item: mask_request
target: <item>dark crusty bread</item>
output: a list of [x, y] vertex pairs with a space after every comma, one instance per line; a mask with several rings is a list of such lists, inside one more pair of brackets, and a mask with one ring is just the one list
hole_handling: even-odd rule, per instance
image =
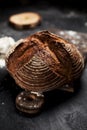
[[[41, 31], [43, 32], [38, 32], [18, 42], [17, 43], [13, 49], [11, 47], [11, 49], [7, 55], [6, 61], [6, 65], [8, 70], [13, 77], [16, 81], [18, 85], [19, 85], [23, 88], [30, 90], [40, 91], [44, 91], [48, 90], [53, 89], [51, 85], [48, 85], [52, 83], [49, 81], [50, 79], [45, 80], [46, 73], [44, 77], [43, 77], [44, 73], [44, 68], [43, 71], [39, 70], [43, 68], [38, 67], [37, 65], [42, 66], [46, 66], [51, 72], [57, 80], [61, 80], [60, 82], [56, 82], [54, 86], [57, 87], [59, 87], [65, 84], [67, 84], [78, 77], [81, 73], [83, 69], [84, 65], [83, 57], [82, 57], [80, 53], [74, 45], [69, 43], [69, 42], [59, 37], [58, 36], [47, 31]], [[35, 78], [34, 75], [40, 71], [41, 75], [37, 74]], [[42, 88], [40, 87], [40, 83], [43, 83]], [[31, 66], [31, 64], [33, 69], [32, 71], [30, 70]], [[32, 77], [33, 72], [34, 70], [35, 72], [35, 73]], [[36, 64], [37, 60], [38, 58], [38, 63]], [[42, 79], [40, 79], [42, 75], [43, 78]], [[35, 83], [35, 80], [39, 80], [38, 82], [36, 81]], [[34, 88], [35, 84], [37, 84], [36, 87], [35, 86]], [[36, 60], [35, 62], [35, 58], [37, 58]], [[32, 65], [36, 65], [36, 66], [34, 66]], [[27, 67], [27, 71], [26, 69]], [[38, 72], [37, 70], [38, 68]]]

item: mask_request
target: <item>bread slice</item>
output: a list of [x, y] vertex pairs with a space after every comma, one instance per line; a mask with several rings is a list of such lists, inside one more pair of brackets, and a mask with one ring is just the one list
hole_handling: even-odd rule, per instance
[[25, 13], [21, 13], [10, 16], [9, 21], [9, 22], [14, 28], [19, 29], [24, 29], [33, 28], [37, 26], [37, 25], [41, 23], [41, 19], [42, 19], [40, 15], [38, 13], [30, 12], [23, 12]]

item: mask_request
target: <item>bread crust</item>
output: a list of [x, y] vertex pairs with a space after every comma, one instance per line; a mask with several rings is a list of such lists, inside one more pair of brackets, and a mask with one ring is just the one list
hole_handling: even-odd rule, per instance
[[[23, 88], [29, 90], [41, 91], [45, 91], [53, 89], [57, 87], [59, 87], [65, 84], [67, 84], [79, 77], [84, 67], [84, 61], [82, 56], [75, 46], [62, 38], [54, 34], [47, 31], [40, 31], [42, 32], [38, 32], [24, 39], [18, 43], [7, 57], [6, 63], [7, 67], [8, 70], [17, 83], [19, 85]], [[51, 81], [53, 80], [52, 84], [54, 81], [54, 76], [55, 78], [55, 87], [51, 86]], [[50, 75], [54, 75], [53, 78], [48, 76]], [[45, 77], [47, 76], [48, 78], [46, 79]], [[41, 85], [42, 83], [42, 87], [40, 87]], [[60, 80], [59, 81], [59, 82], [56, 81]], [[43, 68], [40, 67], [42, 66]], [[48, 73], [49, 70], [49, 75]], [[42, 76], [43, 78], [40, 77]], [[46, 71], [47, 69], [47, 73]], [[44, 74], [45, 72], [45, 76]], [[38, 83], [37, 81], [38, 79]]]

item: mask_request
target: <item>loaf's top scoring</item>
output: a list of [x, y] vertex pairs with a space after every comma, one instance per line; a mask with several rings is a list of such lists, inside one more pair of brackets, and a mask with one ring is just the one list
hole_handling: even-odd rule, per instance
[[47, 31], [40, 31], [42, 32], [38, 32], [24, 39], [19, 40], [15, 45], [15, 46], [11, 48], [7, 54], [6, 63], [7, 69], [12, 76], [15, 80], [18, 85], [24, 89], [31, 91], [38, 91], [42, 92], [57, 88], [62, 86], [68, 84], [74, 80], [79, 77], [83, 69], [84, 65], [83, 57], [82, 56], [75, 46], [62, 38], [54, 34]]

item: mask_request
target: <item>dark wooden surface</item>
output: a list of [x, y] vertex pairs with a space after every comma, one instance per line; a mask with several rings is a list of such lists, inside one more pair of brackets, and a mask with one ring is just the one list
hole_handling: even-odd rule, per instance
[[[25, 115], [17, 111], [15, 105], [15, 98], [19, 92], [20, 91], [21, 91], [19, 87], [16, 85], [14, 81], [7, 72], [5, 68], [0, 68], [0, 130], [87, 130], [87, 66], [85, 66], [85, 68], [81, 77], [77, 82], [75, 85], [77, 89], [75, 93], [70, 93], [62, 91], [55, 90], [50, 92], [45, 93], [45, 104], [43, 109], [40, 114], [37, 115], [32, 117], [31, 116]], [[48, 30], [54, 31], [53, 32], [58, 29], [67, 30], [71, 30], [81, 32], [87, 32], [87, 16], [86, 12], [82, 12], [72, 9], [65, 8], [65, 9], [57, 7], [54, 6], [49, 3], [44, 4], [42, 1], [42, 5], [36, 5], [20, 7], [12, 7], [1, 9], [0, 10], [0, 37], [5, 36], [11, 36], [16, 40], [20, 40], [18, 39], [23, 38], [37, 31], [49, 29]], [[9, 26], [8, 21], [9, 16], [15, 13], [23, 12], [24, 11], [34, 11], [40, 13], [43, 19], [41, 25], [37, 27], [34, 29], [25, 30], [21, 31], [17, 30], [14, 29]]]

